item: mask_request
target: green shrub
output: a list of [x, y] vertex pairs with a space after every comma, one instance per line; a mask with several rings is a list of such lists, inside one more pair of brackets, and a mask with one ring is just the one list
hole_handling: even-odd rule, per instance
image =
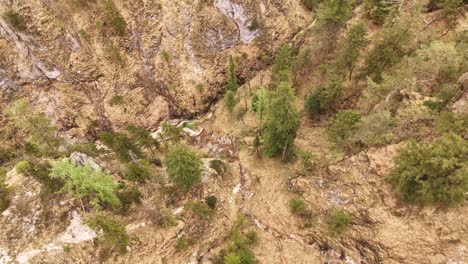
[[327, 1], [323, 1], [319, 7], [317, 11], [317, 21], [319, 26], [335, 27], [339, 27], [347, 21], [351, 8], [348, 0], [329, 0]]
[[27, 28], [25, 19], [18, 13], [11, 9], [3, 13], [3, 16], [6, 21], [14, 28], [20, 31], [25, 31]]
[[181, 137], [181, 133], [182, 129], [179, 127], [177, 127], [168, 123], [169, 122], [163, 122], [162, 125], [162, 138], [174, 144], [179, 142]]
[[7, 209], [9, 206], [11, 201], [10, 198], [11, 191], [5, 183], [6, 174], [5, 170], [1, 167], [0, 168], [0, 213]]
[[169, 151], [165, 158], [164, 162], [165, 166], [170, 178], [175, 185], [184, 191], [188, 191], [191, 187], [201, 182], [202, 163], [200, 159], [195, 152], [191, 151], [186, 147], [180, 144], [172, 147]]
[[452, 132], [459, 135], [463, 135], [464, 133], [467, 129], [468, 116], [461, 117], [452, 112], [448, 111], [443, 111], [435, 114], [435, 119], [436, 129], [439, 134], [447, 133], [448, 132]]
[[208, 196], [206, 199], [206, 203], [213, 211], [216, 208], [217, 204], [217, 198], [214, 196]]
[[381, 146], [391, 142], [395, 137], [391, 132], [391, 129], [394, 127], [395, 121], [390, 112], [385, 110], [380, 111], [376, 111], [366, 116], [362, 117], [360, 121], [355, 125], [357, 125], [356, 129], [351, 137], [353, 142], [353, 144], [357, 145], [361, 144], [369, 147], [374, 146]]
[[101, 132], [98, 136], [102, 143], [103, 143], [115, 152], [118, 158], [122, 161], [129, 161], [136, 157], [141, 156], [141, 152], [140, 148], [127, 137], [127, 135], [119, 133], [114, 134], [107, 132]]
[[220, 251], [218, 255], [212, 259], [213, 264], [238, 263], [245, 264], [257, 264], [258, 262], [255, 257], [251, 249], [256, 244], [258, 240], [258, 236], [256, 232], [252, 230], [246, 232], [242, 230], [247, 227], [248, 220], [245, 216], [240, 214], [234, 224], [229, 237], [229, 242], [228, 246]]
[[115, 95], [110, 99], [109, 104], [112, 106], [119, 106], [123, 105], [125, 101], [123, 96], [121, 95]]
[[190, 248], [189, 247], [187, 240], [183, 237], [182, 237], [177, 240], [177, 243], [175, 247], [178, 252], [182, 251], [186, 251]]
[[327, 127], [327, 134], [331, 141], [335, 143], [340, 147], [345, 148], [349, 148], [350, 144], [349, 140], [356, 130], [358, 122], [361, 120], [361, 116], [359, 113], [349, 110], [345, 110], [337, 113], [332, 119], [329, 123]]
[[16, 153], [12, 150], [7, 148], [0, 147], [0, 166], [8, 162], [14, 158], [16, 157]]
[[195, 215], [199, 218], [204, 219], [208, 218], [213, 214], [213, 210], [212, 209], [207, 203], [198, 201], [196, 202], [192, 202], [187, 204], [186, 207], [188, 209]]
[[145, 160], [140, 160], [136, 162], [130, 162], [125, 164], [126, 170], [124, 177], [126, 179], [131, 181], [135, 181], [140, 183], [144, 183], [146, 180], [150, 178], [150, 176], [149, 163]]
[[17, 172], [33, 177], [42, 184], [42, 195], [46, 195], [56, 193], [62, 189], [64, 185], [64, 181], [61, 179], [52, 177], [48, 174], [51, 167], [49, 163], [45, 161], [29, 160], [31, 161], [22, 161], [18, 162], [15, 168]]
[[107, 204], [115, 208], [120, 205], [120, 201], [116, 194], [118, 186], [117, 185], [109, 174], [100, 170], [94, 170], [88, 166], [76, 166], [67, 159], [57, 161], [51, 161], [52, 166], [49, 174], [52, 179], [59, 179], [64, 182], [63, 191], [69, 192], [80, 199], [87, 199], [96, 209], [100, 209], [102, 204]]
[[111, 253], [116, 252], [120, 254], [126, 253], [127, 249], [126, 249], [130, 241], [130, 236], [126, 233], [125, 226], [113, 217], [108, 215], [98, 214], [88, 220], [88, 225], [92, 228], [97, 231], [102, 231], [102, 235], [99, 236], [96, 241], [96, 244], [102, 248], [101, 257], [106, 258]]
[[151, 135], [149, 131], [148, 131], [142, 127], [131, 124], [127, 126], [127, 130], [130, 134], [132, 141], [136, 143], [140, 148], [147, 148], [153, 155], [155, 154], [155, 150], [160, 148], [160, 144], [158, 140], [154, 139]]
[[170, 209], [166, 208], [162, 209], [162, 214], [161, 221], [159, 224], [163, 227], [167, 228], [170, 227], [175, 226], [177, 225], [177, 221], [173, 213]]
[[218, 159], [214, 159], [216, 160], [211, 160], [209, 164], [210, 168], [211, 168], [216, 171], [217, 174], [220, 175], [225, 175], [223, 174], [227, 171], [227, 167], [226, 164], [222, 161]]
[[459, 136], [453, 133], [449, 133], [442, 136], [431, 143], [417, 143], [413, 141], [404, 149], [399, 154], [395, 160], [395, 166], [390, 173], [388, 178], [395, 190], [399, 198], [408, 203], [425, 204], [443, 204], [447, 206], [455, 205], [463, 202], [468, 188], [468, 142]]
[[310, 119], [316, 119], [320, 115], [334, 108], [335, 104], [339, 101], [342, 93], [342, 81], [340, 78], [332, 77], [331, 81], [320, 87], [306, 99], [305, 104], [305, 109]]
[[347, 228], [351, 221], [351, 217], [346, 211], [342, 210], [333, 210], [329, 216], [327, 221], [329, 230], [334, 234], [339, 235], [343, 233]]
[[130, 208], [132, 204], [141, 204], [142, 193], [139, 191], [137, 187], [131, 187], [130, 189], [126, 189], [122, 190], [117, 193], [117, 197], [119, 198], [120, 203], [119, 212], [124, 214], [129, 212]]
[[292, 67], [294, 60], [293, 51], [289, 44], [282, 44], [279, 48], [276, 55], [271, 68], [271, 76], [270, 87], [277, 87], [282, 82], [291, 82], [291, 75]]
[[298, 198], [292, 198], [289, 204], [290, 208], [290, 211], [294, 214], [299, 215], [303, 213], [306, 209], [306, 205], [304, 201]]
[[372, 20], [376, 25], [381, 25], [385, 23], [386, 17], [398, 7], [397, 2], [388, 1], [380, 0], [365, 0], [364, 5], [365, 9], [367, 9], [370, 16]]
[[122, 36], [125, 34], [127, 25], [125, 20], [119, 12], [117, 8], [112, 0], [106, 0], [104, 3], [104, 7], [105, 23], [103, 23], [109, 26], [110, 26], [110, 32], [118, 36]]
[[412, 36], [408, 25], [404, 24], [392, 23], [385, 26], [385, 28], [378, 34], [376, 43], [366, 56], [364, 66], [362, 73], [362, 77], [369, 77], [376, 81], [381, 81], [383, 72], [387, 69], [401, 61], [404, 55], [407, 54], [407, 46]]

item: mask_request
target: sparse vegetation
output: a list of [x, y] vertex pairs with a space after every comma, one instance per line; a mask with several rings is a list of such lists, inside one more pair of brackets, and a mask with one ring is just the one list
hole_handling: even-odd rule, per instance
[[23, 16], [11, 9], [10, 9], [5, 12], [2, 15], [5, 20], [15, 29], [21, 31], [25, 31], [27, 28], [26, 21]]
[[13, 105], [3, 111], [4, 113], [11, 118], [17, 127], [25, 131], [29, 135], [28, 142], [40, 148], [42, 154], [50, 155], [54, 155], [60, 143], [60, 140], [58, 136], [58, 129], [44, 114], [35, 112], [27, 99], [19, 99], [13, 103]]
[[11, 191], [8, 187], [5, 182], [6, 174], [5, 170], [1, 167], [0, 168], [0, 213], [7, 209], [9, 206], [11, 201], [10, 200], [10, 195]]
[[125, 226], [112, 216], [103, 214], [98, 214], [88, 219], [88, 225], [97, 231], [102, 231], [102, 235], [96, 240], [96, 244], [101, 248], [100, 256], [101, 260], [107, 259], [111, 254], [115, 252], [121, 254], [127, 253], [127, 247], [130, 242], [130, 236], [126, 233]]
[[327, 220], [329, 231], [333, 234], [337, 235], [341, 235], [344, 231], [345, 232], [351, 222], [351, 217], [345, 210], [339, 209], [333, 209]]
[[101, 132], [98, 136], [100, 141], [108, 147], [114, 151], [118, 158], [122, 161], [128, 161], [135, 160], [136, 158], [141, 156], [141, 151], [136, 144], [129, 139], [127, 135], [119, 133], [114, 134], [107, 132]]
[[104, 6], [104, 10], [103, 11], [105, 19], [104, 21], [104, 25], [108, 27], [109, 32], [115, 35], [122, 37], [126, 32], [127, 23], [123, 17], [120, 13], [112, 0], [107, 0], [103, 2]]
[[299, 198], [294, 198], [290, 200], [289, 205], [291, 213], [293, 213], [293, 214], [301, 217], [308, 218], [311, 216], [311, 211], [303, 200]]
[[207, 203], [199, 201], [195, 201], [197, 202], [192, 202], [187, 204], [186, 207], [188, 209], [196, 216], [201, 219], [206, 219], [210, 217], [213, 213], [213, 211], [212, 209]]
[[138, 160], [140, 161], [126, 163], [125, 165], [126, 169], [125, 171], [124, 178], [131, 181], [135, 181], [141, 183], [143, 183], [150, 178], [150, 176], [149, 163], [145, 160]]
[[361, 120], [361, 116], [359, 113], [349, 110], [344, 110], [346, 111], [341, 111], [336, 114], [330, 122], [327, 128], [327, 133], [330, 139], [334, 142], [340, 147], [348, 150], [351, 146], [350, 138], [354, 133], [357, 129], [357, 123]]

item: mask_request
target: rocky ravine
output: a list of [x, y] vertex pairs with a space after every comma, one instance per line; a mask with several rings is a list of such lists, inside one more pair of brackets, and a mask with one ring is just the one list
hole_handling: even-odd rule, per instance
[[[25, 94], [73, 135], [82, 136], [97, 123], [100, 128], [118, 128], [129, 121], [148, 127], [156, 126], [162, 119], [172, 116], [189, 116], [204, 110], [223, 89], [225, 78], [225, 71], [229, 55], [238, 56], [241, 79], [250, 79], [255, 71], [265, 67], [278, 45], [290, 39], [301, 28], [312, 20], [312, 14], [305, 11], [298, 1], [288, 0], [196, 1], [131, 1], [114, 1], [117, 8], [127, 23], [125, 34], [117, 36], [106, 33], [106, 25], [101, 25], [105, 15], [103, 4], [99, 1], [82, 7], [71, 0], [49, 1], [30, 0], [26, 1], [0, 1], [0, 10], [14, 9], [26, 19], [27, 30], [19, 31], [11, 27], [4, 19], [0, 17], [0, 97], [3, 104]], [[110, 103], [114, 96], [121, 96], [124, 102], [118, 105]], [[263, 63], [259, 58], [263, 56]]]

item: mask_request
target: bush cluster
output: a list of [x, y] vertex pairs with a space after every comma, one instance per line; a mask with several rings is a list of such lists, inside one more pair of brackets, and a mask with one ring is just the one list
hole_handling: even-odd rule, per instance
[[419, 204], [442, 204], [448, 206], [452, 206], [463, 202], [468, 188], [468, 142], [459, 136], [453, 133], [449, 133], [442, 136], [431, 143], [417, 143], [413, 141], [404, 149], [400, 153], [395, 160], [395, 166], [389, 175], [389, 181], [393, 186], [398, 196], [405, 202]]

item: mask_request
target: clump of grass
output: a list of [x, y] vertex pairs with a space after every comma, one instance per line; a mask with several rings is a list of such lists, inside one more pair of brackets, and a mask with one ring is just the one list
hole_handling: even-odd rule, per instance
[[197, 202], [192, 202], [187, 204], [186, 207], [188, 209], [195, 215], [199, 218], [204, 219], [206, 219], [210, 217], [213, 213], [213, 209], [206, 203], [199, 201], [195, 201]]
[[109, 56], [109, 59], [115, 64], [119, 65], [123, 65], [125, 61], [124, 58], [120, 52], [119, 48], [112, 42], [110, 42], [107, 48], [107, 52]]
[[103, 231], [96, 241], [96, 245], [100, 246], [102, 251], [101, 250], [100, 255], [101, 259], [107, 259], [111, 253], [116, 252], [120, 254], [123, 254], [127, 252], [127, 247], [130, 241], [130, 236], [126, 233], [125, 226], [116, 219], [110, 216], [100, 214], [95, 216], [88, 220], [88, 225], [97, 231]]
[[109, 31], [113, 34], [117, 35], [118, 36], [124, 36], [126, 29], [127, 24], [125, 20], [118, 10], [115, 4], [112, 0], [107, 0], [104, 4], [104, 10], [105, 20], [104, 24], [110, 26], [110, 27]]
[[184, 251], [188, 250], [189, 246], [187, 240], [183, 237], [182, 237], [178, 239], [177, 242], [176, 247], [175, 245], [176, 251], [181, 252], [179, 251]]
[[351, 217], [346, 211], [341, 209], [342, 210], [333, 210], [328, 218], [327, 223], [328, 223], [328, 227], [331, 233], [338, 235], [342, 234], [348, 227], [351, 221]]
[[11, 9], [3, 13], [3, 16], [6, 21], [14, 28], [20, 31], [25, 31], [27, 28], [25, 19], [18, 13]]
[[125, 101], [123, 96], [121, 95], [115, 95], [110, 99], [109, 104], [112, 106], [119, 106], [123, 105]]
[[290, 200], [289, 205], [291, 213], [292, 213], [295, 215], [305, 218], [310, 218], [312, 214], [312, 213], [305, 202], [302, 199], [298, 198], [294, 198]]

